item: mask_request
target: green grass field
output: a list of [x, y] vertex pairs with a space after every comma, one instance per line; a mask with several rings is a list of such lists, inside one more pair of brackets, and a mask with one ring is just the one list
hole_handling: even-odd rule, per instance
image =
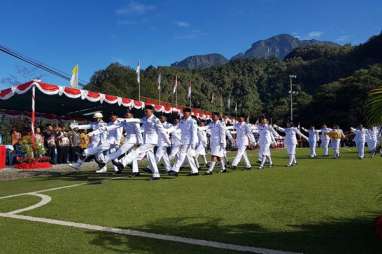
[[[310, 253], [382, 253], [382, 242], [376, 239], [374, 231], [374, 220], [377, 215], [382, 214], [382, 158], [358, 160], [354, 151], [343, 149], [343, 158], [336, 160], [330, 158], [309, 159], [307, 150], [299, 149], [297, 155], [299, 166], [286, 169], [286, 150], [273, 151], [274, 167], [263, 171], [255, 169], [248, 171], [239, 169], [230, 173], [196, 177], [180, 176], [176, 178], [164, 176], [160, 181], [148, 181], [147, 175], [135, 178], [126, 177], [113, 180], [113, 173], [100, 176], [88, 171], [71, 173], [53, 173], [25, 179], [4, 182], [0, 182], [0, 196], [33, 191], [84, 182], [92, 182], [102, 179], [102, 184], [90, 184], [45, 193], [53, 199], [45, 206], [21, 214], [26, 215], [158, 233], [287, 251]], [[143, 238], [104, 233], [0, 217], [0, 253], [170, 253], [234, 253], [217, 249]], [[0, 212], [5, 212], [28, 206], [38, 202], [38, 197], [21, 196], [14, 198], [0, 200]], [[254, 163], [257, 150], [249, 153]], [[186, 168], [183, 175], [189, 173]]]

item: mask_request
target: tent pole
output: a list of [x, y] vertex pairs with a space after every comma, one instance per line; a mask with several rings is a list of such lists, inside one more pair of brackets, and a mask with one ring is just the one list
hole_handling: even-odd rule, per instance
[[31, 127], [32, 141], [32, 145], [35, 146], [35, 84], [33, 84], [32, 89], [32, 102], [31, 123]]

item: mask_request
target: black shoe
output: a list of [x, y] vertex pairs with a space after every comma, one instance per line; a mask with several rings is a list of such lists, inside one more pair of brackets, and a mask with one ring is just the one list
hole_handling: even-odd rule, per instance
[[207, 171], [203, 174], [206, 175], [212, 175], [213, 173], [209, 171]]
[[228, 172], [227, 169], [223, 169], [225, 170], [221, 170], [220, 173], [227, 173]]
[[237, 168], [237, 166], [231, 166], [232, 171], [233, 170], [236, 170]]
[[143, 171], [150, 174], [153, 172], [148, 168], [144, 168]]
[[168, 173], [169, 176], [178, 176], [178, 173], [174, 171], [170, 170]]
[[249, 170], [253, 169], [251, 168], [253, 167], [247, 167], [244, 169]]
[[153, 181], [160, 180], [160, 177], [151, 177], [150, 180]]
[[140, 173], [138, 172], [134, 173], [133, 172], [131, 176], [134, 177], [140, 176]]
[[114, 161], [113, 159], [112, 164], [118, 168], [118, 172], [117, 173], [122, 171], [124, 168], [123, 164], [117, 161]]
[[189, 173], [188, 176], [198, 176], [200, 174], [198, 173]]

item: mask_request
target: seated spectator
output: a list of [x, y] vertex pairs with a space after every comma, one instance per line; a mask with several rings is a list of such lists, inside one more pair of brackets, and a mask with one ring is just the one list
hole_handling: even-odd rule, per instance
[[21, 133], [17, 131], [17, 128], [15, 127], [13, 127], [11, 133], [11, 144], [14, 146], [19, 143], [19, 142], [21, 138]]

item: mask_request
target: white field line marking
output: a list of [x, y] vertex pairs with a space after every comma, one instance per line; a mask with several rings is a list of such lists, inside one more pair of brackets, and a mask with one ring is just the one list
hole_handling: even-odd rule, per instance
[[16, 210], [7, 213], [10, 214], [16, 214], [21, 213], [23, 212], [32, 210], [43, 206], [47, 204], [52, 200], [50, 196], [44, 194], [40, 194], [34, 193], [32, 194], [25, 194], [27, 195], [36, 196], [41, 198], [41, 200], [37, 203], [31, 206], [24, 208]]
[[262, 254], [297, 254], [297, 252], [290, 252], [247, 246], [217, 242], [176, 236], [159, 234], [127, 229], [99, 226], [101, 225], [94, 225], [60, 220], [45, 218], [20, 215], [18, 213], [32, 210], [43, 206], [47, 204], [51, 201], [51, 197], [40, 193], [75, 187], [87, 184], [85, 183], [77, 184], [53, 188], [32, 192], [23, 193], [0, 197], [0, 199], [4, 199], [26, 195], [31, 195], [40, 197], [42, 199], [37, 204], [24, 208], [5, 213], [0, 213], [0, 217], [10, 218], [35, 222], [39, 222], [49, 224], [73, 227], [88, 230], [98, 231], [123, 235], [134, 236], [181, 243], [221, 249]]
[[148, 238], [166, 241], [170, 241], [175, 242], [214, 248], [237, 251], [244, 252], [248, 252], [262, 254], [296, 254], [296, 252], [288, 252], [255, 247], [232, 244], [189, 238], [169, 235], [165, 235], [145, 232], [134, 230], [100, 226], [99, 225], [95, 225], [59, 220], [44, 218], [13, 214], [14, 213], [0, 213], [0, 217], [10, 218], [29, 221], [34, 222], [38, 222], [57, 225], [66, 226], [88, 230], [104, 232], [131, 236]]
[[0, 197], [0, 200], [10, 198], [17, 197], [25, 195], [35, 194], [47, 192], [52, 191], [64, 189], [69, 188], [75, 187], [87, 184], [88, 183], [80, 183], [78, 184], [69, 185], [58, 187], [52, 188], [36, 191], [29, 192], [16, 194], [5, 196]]

